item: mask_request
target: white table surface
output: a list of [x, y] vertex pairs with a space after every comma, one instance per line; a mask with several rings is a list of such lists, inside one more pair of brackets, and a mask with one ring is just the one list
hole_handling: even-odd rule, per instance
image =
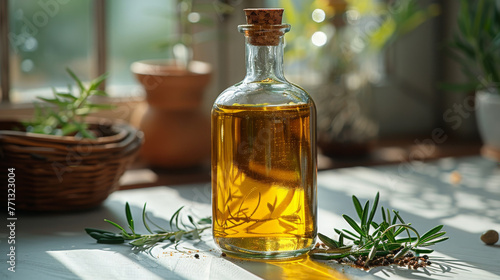
[[[400, 267], [381, 267], [365, 271], [330, 262], [305, 259], [291, 263], [272, 263], [245, 261], [221, 257], [213, 242], [209, 233], [203, 236], [203, 242], [181, 243], [177, 251], [166, 243], [156, 247], [149, 253], [131, 251], [131, 246], [125, 244], [113, 245], [98, 244], [83, 231], [84, 226], [114, 230], [102, 220], [106, 218], [125, 224], [124, 203], [129, 202], [138, 224], [143, 204], [147, 202], [152, 218], [166, 224], [174, 211], [182, 205], [186, 205], [186, 212], [203, 218], [211, 213], [209, 184], [159, 187], [114, 192], [99, 209], [78, 213], [46, 214], [19, 214], [16, 229], [16, 273], [10, 272], [6, 263], [8, 248], [6, 227], [0, 231], [0, 279], [204, 279], [393, 279], [500, 279], [500, 245], [486, 246], [479, 239], [480, 233], [488, 229], [500, 230], [500, 169], [497, 163], [478, 157], [456, 159], [449, 158], [426, 164], [417, 163], [367, 168], [359, 167], [320, 172], [318, 178], [319, 232], [333, 236], [333, 228], [348, 228], [341, 215], [345, 213], [355, 218], [355, 211], [350, 200], [353, 193], [361, 200], [371, 199], [380, 191], [380, 205], [400, 211], [401, 215], [422, 233], [439, 223], [444, 225], [450, 239], [435, 246], [436, 252], [431, 255], [432, 265], [425, 269], [411, 270]], [[459, 172], [463, 178], [459, 184], [450, 184], [450, 176], [453, 171]], [[195, 250], [199, 250], [200, 259], [194, 257]], [[146, 233], [142, 226], [139, 231]]]

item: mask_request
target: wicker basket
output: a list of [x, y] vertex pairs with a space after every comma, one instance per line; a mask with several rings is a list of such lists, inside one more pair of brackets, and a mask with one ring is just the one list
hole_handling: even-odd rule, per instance
[[90, 128], [104, 136], [98, 138], [94, 140], [77, 138], [69, 136], [58, 136], [44, 135], [24, 132], [21, 124], [17, 122], [0, 121], [0, 185], [5, 198], [7, 195], [8, 168], [15, 168], [15, 209], [34, 211], [62, 211], [87, 209], [100, 205], [111, 193], [117, 189], [119, 179], [134, 158], [142, 143], [142, 133], [127, 124], [119, 123], [105, 125], [96, 123], [90, 123]]

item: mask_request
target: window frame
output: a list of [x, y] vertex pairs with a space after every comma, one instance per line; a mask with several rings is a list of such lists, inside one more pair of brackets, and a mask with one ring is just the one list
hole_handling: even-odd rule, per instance
[[[9, 0], [2, 0], [0, 3], [0, 80], [1, 98], [0, 105], [12, 105], [10, 94], [11, 87], [10, 76], [10, 65], [9, 22], [10, 18], [9, 11]], [[107, 0], [91, 0], [90, 5], [92, 5], [92, 12], [91, 16], [93, 20], [94, 24], [92, 29], [95, 37], [95, 43], [93, 47], [96, 54], [94, 57], [94, 67], [93, 71], [95, 76], [99, 76], [107, 72], [107, 55], [106, 51], [107, 47], [106, 20], [106, 4]], [[99, 89], [103, 90], [106, 88], [104, 82]]]

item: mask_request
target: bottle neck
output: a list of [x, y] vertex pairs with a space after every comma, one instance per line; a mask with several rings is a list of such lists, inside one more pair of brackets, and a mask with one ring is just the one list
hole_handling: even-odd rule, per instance
[[249, 36], [245, 38], [246, 46], [246, 76], [243, 82], [248, 83], [265, 81], [266, 82], [286, 82], [283, 72], [283, 36], [280, 36], [278, 45], [263, 45], [265, 46], [251, 44]]

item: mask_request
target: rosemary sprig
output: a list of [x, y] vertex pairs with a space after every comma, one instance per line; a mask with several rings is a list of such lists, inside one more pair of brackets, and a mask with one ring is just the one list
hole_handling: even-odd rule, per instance
[[[407, 252], [411, 251], [417, 254], [429, 254], [434, 250], [426, 248], [449, 238], [443, 236], [447, 233], [441, 230], [444, 225], [439, 225], [431, 229], [422, 235], [409, 223], [406, 223], [400, 215], [398, 211], [381, 208], [383, 221], [380, 224], [373, 221], [378, 206], [379, 198], [379, 193], [376, 194], [372, 209], [368, 200], [363, 207], [356, 196], [352, 197], [353, 203], [360, 221], [359, 224], [347, 215], [343, 215], [343, 217], [353, 230], [343, 229], [334, 229], [339, 236], [338, 241], [319, 233], [318, 238], [326, 245], [327, 249], [317, 248], [311, 250], [309, 254], [314, 258], [324, 260], [348, 258], [352, 260], [360, 256], [365, 256], [366, 260], [365, 267], [377, 256], [390, 256], [395, 260], [404, 256]], [[399, 237], [404, 233], [406, 233], [406, 237]], [[349, 245], [344, 241], [350, 240]], [[394, 216], [391, 218], [391, 211]]]
[[[110, 244], [118, 244], [127, 241], [136, 248], [141, 249], [149, 249], [157, 243], [169, 240], [177, 245], [182, 238], [193, 239], [200, 239], [200, 234], [211, 227], [211, 218], [207, 217], [195, 222], [193, 217], [189, 215], [187, 217], [190, 223], [190, 226], [184, 224], [180, 218], [180, 213], [184, 206], [179, 208], [172, 216], [169, 224], [170, 230], [165, 229], [152, 222], [146, 211], [146, 202], [144, 205], [142, 213], [142, 221], [149, 234], [142, 234], [136, 233], [134, 220], [129, 207], [128, 201], [125, 206], [125, 211], [128, 227], [131, 232], [129, 232], [122, 226], [112, 221], [105, 219], [104, 220], [121, 231], [117, 233], [104, 230], [91, 228], [85, 228], [86, 232], [99, 243]], [[150, 224], [158, 229], [153, 231]], [[202, 226], [207, 224], [210, 226]]]

